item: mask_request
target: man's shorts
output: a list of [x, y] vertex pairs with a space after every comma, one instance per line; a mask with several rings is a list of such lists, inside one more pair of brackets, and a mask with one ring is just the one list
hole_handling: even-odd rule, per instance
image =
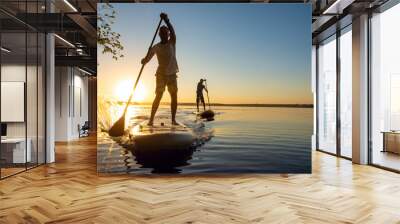
[[168, 88], [169, 93], [174, 94], [176, 94], [178, 90], [177, 85], [177, 76], [176, 74], [170, 75], [163, 75], [157, 74], [156, 77], [156, 94], [162, 94], [165, 90], [166, 85]]
[[205, 101], [204, 102], [204, 98], [203, 94], [197, 94], [196, 101], [196, 102], [200, 102], [204, 103]]

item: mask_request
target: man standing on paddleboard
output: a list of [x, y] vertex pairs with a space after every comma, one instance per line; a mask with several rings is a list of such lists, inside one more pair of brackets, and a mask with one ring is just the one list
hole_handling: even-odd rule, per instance
[[142, 64], [145, 64], [149, 62], [156, 53], [158, 63], [158, 67], [156, 73], [156, 89], [155, 91], [156, 95], [152, 105], [152, 109], [150, 119], [148, 125], [153, 125], [154, 118], [159, 105], [166, 87], [167, 86], [169, 92], [171, 97], [171, 105], [172, 125], [178, 125], [175, 118], [177, 109], [177, 74], [179, 70], [176, 58], [176, 37], [174, 29], [166, 13], [161, 13], [160, 15], [161, 19], [165, 22], [167, 26], [161, 26], [159, 30], [159, 36], [161, 41], [153, 46], [150, 50], [148, 55], [141, 60]]
[[196, 99], [197, 109], [198, 113], [199, 111], [199, 102], [201, 101], [203, 105], [204, 111], [206, 110], [205, 107], [206, 109], [203, 93], [203, 88], [207, 93], [208, 91], [204, 84], [202, 83], [206, 80], [204, 79], [200, 79], [200, 80], [197, 85], [196, 95], [197, 95]]

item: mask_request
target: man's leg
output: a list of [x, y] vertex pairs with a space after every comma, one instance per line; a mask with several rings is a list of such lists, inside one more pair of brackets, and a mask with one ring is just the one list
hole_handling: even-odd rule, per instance
[[156, 94], [156, 95], [152, 105], [151, 116], [149, 120], [148, 126], [149, 125], [153, 125], [154, 118], [158, 108], [163, 95], [163, 92], [159, 92], [157, 93]]
[[172, 94], [170, 91], [171, 99], [171, 110], [172, 120], [172, 124], [175, 125], [177, 124], [176, 120], [177, 104], [177, 94], [176, 92], [172, 92]]
[[168, 90], [169, 94], [170, 92], [171, 100], [171, 118], [173, 126], [178, 124], [176, 121], [177, 103], [177, 90], [178, 92], [177, 84], [176, 75], [174, 76], [170, 76], [167, 84]]
[[206, 108], [204, 99], [203, 95], [201, 98], [204, 110], [205, 112]]
[[162, 76], [156, 76], [156, 92], [155, 90], [156, 95], [152, 105], [151, 115], [149, 121], [148, 125], [153, 125], [154, 118], [158, 108], [163, 95], [165, 89], [166, 81], [164, 77]]
[[197, 111], [198, 113], [199, 111], [199, 98], [197, 95], [196, 99]]

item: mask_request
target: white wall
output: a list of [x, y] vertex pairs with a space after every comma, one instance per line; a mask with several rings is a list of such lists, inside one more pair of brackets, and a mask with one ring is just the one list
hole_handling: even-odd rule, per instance
[[68, 94], [69, 90], [70, 78], [68, 74], [68, 70], [69, 71], [67, 67], [56, 67], [55, 70], [55, 114], [54, 112], [55, 118], [55, 141], [67, 141], [68, 139], [69, 127], [68, 123], [69, 111], [68, 112], [69, 104], [69, 98]]
[[56, 67], [55, 98], [55, 123], [56, 127], [55, 138], [56, 141], [67, 141], [79, 138], [78, 125], [83, 125], [88, 119], [88, 78], [76, 68], [68, 67]]
[[[83, 125], [85, 121], [88, 121], [88, 78], [80, 75], [83, 73], [79, 73], [79, 75], [75, 75], [74, 80], [74, 100], [74, 105], [75, 105], [73, 109], [75, 111], [73, 114], [72, 124], [71, 124], [73, 128], [71, 133], [74, 137], [78, 137], [79, 135], [78, 130], [77, 128], [78, 124]], [[75, 72], [77, 71], [76, 69]]]
[[[26, 74], [26, 68], [28, 72], [28, 73], [32, 72], [35, 68], [31, 66], [26, 67], [24, 63], [24, 65], [14, 64], [6, 64], [1, 66], [1, 81], [11, 81], [26, 82], [25, 78]], [[7, 136], [10, 137], [25, 137], [25, 122], [7, 122]], [[36, 92], [32, 93], [27, 92], [27, 96], [35, 96], [36, 98]], [[1, 110], [7, 110], [7, 108], [1, 108]], [[30, 120], [29, 118], [28, 116], [28, 120]]]
[[[44, 135], [45, 134], [44, 127], [45, 123], [43, 109], [44, 111], [44, 92], [43, 85], [44, 87], [43, 78], [44, 74], [42, 72], [41, 66], [37, 67], [35, 66], [15, 63], [11, 64], [4, 63], [1, 67], [2, 82], [21, 82], [25, 83], [26, 88], [21, 90], [20, 94], [24, 94], [26, 90], [26, 101], [22, 102], [23, 106], [19, 109], [23, 117], [25, 113], [27, 117], [20, 122], [5, 122], [7, 125], [7, 137], [12, 138], [25, 138], [25, 134], [29, 141], [28, 143], [31, 150], [32, 162], [44, 163], [44, 153], [45, 148]], [[2, 107], [2, 112], [14, 113], [11, 111], [6, 110], [17, 110], [16, 108]], [[2, 94], [2, 98], [8, 96]], [[35, 160], [39, 158], [39, 162]]]

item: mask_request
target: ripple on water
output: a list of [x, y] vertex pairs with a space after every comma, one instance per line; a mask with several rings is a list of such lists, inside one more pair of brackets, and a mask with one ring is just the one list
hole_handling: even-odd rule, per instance
[[[138, 164], [131, 151], [112, 141], [104, 134], [99, 136], [98, 157], [98, 172], [115, 173], [209, 173], [239, 173], [248, 172], [271, 173], [308, 173], [311, 169], [311, 157], [312, 109], [290, 108], [251, 108], [229, 107], [215, 107], [216, 114], [215, 121], [209, 122], [204, 122], [204, 126], [199, 125], [201, 122], [193, 112], [193, 108], [186, 107], [180, 109], [177, 115], [177, 119], [193, 130], [196, 137], [193, 154], [186, 163], [179, 166], [163, 170], [144, 167]], [[129, 122], [131, 127], [147, 119], [151, 108], [135, 109], [136, 115], [131, 117]], [[161, 107], [156, 118], [168, 119], [170, 116], [169, 107]]]

